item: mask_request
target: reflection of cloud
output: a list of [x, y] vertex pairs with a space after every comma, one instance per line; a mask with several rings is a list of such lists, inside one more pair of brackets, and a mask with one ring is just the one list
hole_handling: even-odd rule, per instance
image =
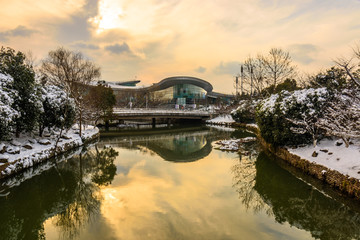
[[239, 72], [239, 64], [241, 63], [237, 62], [233, 61], [234, 62], [225, 62], [227, 63], [222, 62], [214, 69], [214, 73], [217, 74], [231, 74], [231, 75], [235, 74]]
[[117, 43], [113, 45], [109, 45], [105, 47], [105, 50], [110, 51], [112, 53], [116, 54], [131, 53], [131, 51], [127, 43], [123, 42], [123, 44], [121, 44], [121, 45]]
[[207, 68], [200, 66], [194, 70], [199, 73], [203, 73], [207, 70], [205, 69]]
[[28, 37], [37, 32], [36, 30], [33, 30], [21, 25], [20, 25], [14, 29], [2, 32], [0, 32], [0, 40], [7, 41], [9, 37], [15, 37], [19, 36], [24, 37]]
[[304, 64], [309, 64], [315, 60], [314, 56], [312, 56], [318, 52], [318, 47], [312, 44], [294, 44], [289, 46], [291, 56], [292, 56], [294, 60]]

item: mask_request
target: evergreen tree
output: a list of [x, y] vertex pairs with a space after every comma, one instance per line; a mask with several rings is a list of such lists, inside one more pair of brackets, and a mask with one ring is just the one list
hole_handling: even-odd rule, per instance
[[4, 140], [10, 135], [12, 128], [14, 124], [14, 119], [19, 116], [19, 112], [18, 112], [14, 109], [12, 107], [14, 100], [15, 95], [16, 96], [17, 92], [12, 89], [14, 79], [11, 76], [0, 73], [0, 140]]
[[26, 63], [26, 56], [21, 52], [16, 52], [14, 49], [2, 47], [0, 51], [0, 73], [8, 74], [14, 79], [12, 88], [18, 93], [14, 98], [12, 106], [13, 109], [19, 112], [19, 114], [14, 120], [16, 136], [18, 136], [23, 131], [30, 131], [34, 129], [39, 114], [41, 110], [41, 104], [37, 95], [36, 94], [34, 86], [35, 84], [35, 74], [33, 68]]
[[62, 90], [58, 87], [53, 85], [48, 85], [44, 87], [39, 87], [40, 92], [41, 91], [43, 111], [41, 112], [38, 123], [39, 127], [39, 135], [42, 136], [43, 130], [46, 128], [50, 129], [54, 127], [62, 129], [69, 129], [73, 125], [75, 118], [76, 113], [75, 108], [74, 100], [70, 98], [66, 92]]

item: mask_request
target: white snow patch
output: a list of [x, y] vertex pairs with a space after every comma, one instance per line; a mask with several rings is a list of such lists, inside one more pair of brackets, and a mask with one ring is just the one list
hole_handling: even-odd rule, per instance
[[217, 117], [206, 121], [206, 123], [214, 123], [218, 124], [233, 123], [235, 122], [231, 115], [221, 115]]
[[[4, 154], [0, 154], [0, 159], [7, 159], [9, 164], [1, 173], [3, 176], [10, 175], [18, 170], [27, 168], [32, 166], [37, 163], [45, 160], [51, 157], [55, 149], [55, 145], [58, 139], [58, 136], [53, 136], [46, 138], [40, 140], [35, 142], [34, 140], [34, 136], [25, 135], [21, 135], [20, 137], [13, 141], [13, 143], [18, 143], [33, 142], [32, 149], [28, 149], [20, 147], [14, 146], [9, 142], [0, 142], [0, 145], [7, 146], [6, 152]], [[84, 141], [92, 138], [99, 133], [99, 129], [95, 127], [91, 126], [84, 127], [82, 138], [76, 133], [76, 126], [75, 130], [71, 129], [65, 133], [70, 139], [62, 139], [58, 143], [56, 147], [56, 152], [60, 153], [64, 151], [66, 146], [69, 147], [75, 147], [83, 145]], [[42, 143], [51, 143], [47, 145], [39, 144]]]
[[[297, 155], [303, 159], [322, 165], [330, 169], [335, 170], [343, 174], [360, 180], [360, 142], [357, 142], [351, 145], [347, 148], [343, 144], [340, 146], [336, 146], [336, 142], [339, 140], [321, 140], [321, 142], [315, 147], [312, 145], [301, 147], [294, 149], [288, 147], [289, 152], [293, 154]], [[312, 157], [314, 150], [318, 153], [318, 157]]]
[[215, 144], [220, 145], [219, 149], [221, 150], [232, 151], [239, 151], [239, 145], [242, 143], [255, 141], [257, 139], [254, 137], [248, 137], [244, 138], [236, 139], [226, 140], [222, 140], [215, 143]]

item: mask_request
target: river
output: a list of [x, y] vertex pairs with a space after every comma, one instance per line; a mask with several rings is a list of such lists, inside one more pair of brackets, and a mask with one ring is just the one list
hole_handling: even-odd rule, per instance
[[173, 239], [351, 239], [360, 239], [360, 203], [343, 197], [320, 182], [307, 176], [266, 154], [255, 141], [242, 145], [244, 154], [219, 151], [214, 143], [219, 140], [252, 136], [250, 132], [243, 130], [219, 129], [202, 126], [177, 129], [162, 129], [103, 134], [99, 142], [28, 170], [14, 177], [1, 181], [0, 196], [0, 239]]

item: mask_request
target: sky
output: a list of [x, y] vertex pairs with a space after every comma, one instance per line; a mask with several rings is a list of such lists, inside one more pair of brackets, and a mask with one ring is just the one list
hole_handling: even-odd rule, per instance
[[0, 45], [31, 54], [38, 63], [47, 56], [48, 52], [63, 47], [75, 51], [79, 51], [101, 68], [101, 79], [114, 82], [137, 79], [141, 81], [140, 85], [150, 85], [170, 76], [191, 76], [203, 79], [211, 83], [217, 92], [234, 93], [234, 76], [239, 73], [240, 65], [247, 57], [267, 53], [273, 46], [289, 52], [300, 74], [312, 74], [331, 67], [336, 58], [350, 56], [352, 47], [360, 43], [360, 0], [191, 0], [34, 0], [0, 0]]

